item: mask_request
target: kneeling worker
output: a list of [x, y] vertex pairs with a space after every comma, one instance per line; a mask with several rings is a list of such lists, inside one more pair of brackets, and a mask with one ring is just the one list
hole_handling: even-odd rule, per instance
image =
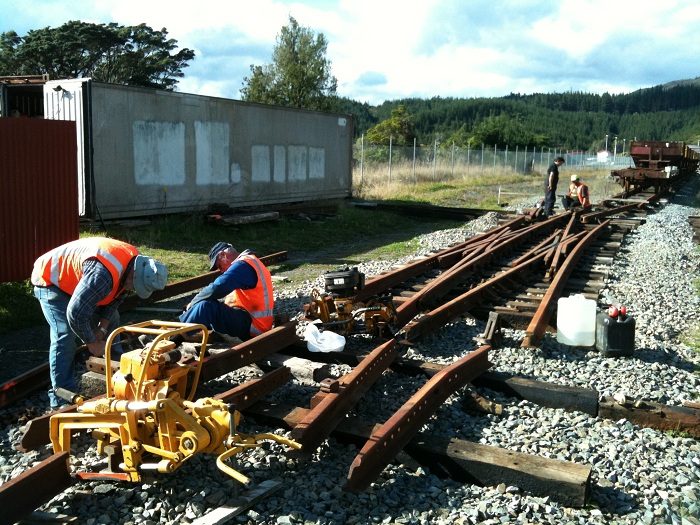
[[565, 210], [575, 207], [582, 206], [584, 210], [590, 209], [591, 205], [588, 186], [582, 182], [578, 175], [572, 174], [568, 192], [562, 199], [562, 204]]
[[[184, 313], [179, 317], [181, 322], [202, 324], [215, 331], [245, 340], [272, 329], [273, 322], [274, 298], [270, 272], [260, 260], [248, 250], [238, 253], [230, 243], [218, 242], [212, 248], [209, 253], [210, 270], [219, 269], [222, 273], [215, 281], [200, 291], [187, 306]], [[223, 298], [223, 302], [218, 301]]]
[[50, 328], [50, 344], [49, 357], [51, 388], [49, 398], [52, 409], [66, 403], [56, 395], [56, 389], [61, 388], [74, 392], [78, 392], [78, 384], [74, 375], [73, 363], [76, 351], [75, 335], [81, 338], [92, 355], [100, 356], [104, 354], [106, 337], [120, 325], [118, 308], [128, 290], [133, 290], [141, 298], [148, 298], [154, 291], [164, 289], [167, 279], [167, 269], [161, 262], [139, 254], [136, 247], [118, 240], [101, 237], [79, 239], [62, 245], [39, 257], [34, 264], [31, 281], [34, 286], [34, 295], [39, 300], [42, 310]]

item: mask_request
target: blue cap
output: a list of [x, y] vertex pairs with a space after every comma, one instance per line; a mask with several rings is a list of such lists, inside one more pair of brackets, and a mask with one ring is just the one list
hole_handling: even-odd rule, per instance
[[217, 255], [222, 251], [229, 248], [232, 248], [232, 245], [230, 243], [222, 242], [218, 242], [210, 249], [209, 253], [210, 271], [216, 270]]

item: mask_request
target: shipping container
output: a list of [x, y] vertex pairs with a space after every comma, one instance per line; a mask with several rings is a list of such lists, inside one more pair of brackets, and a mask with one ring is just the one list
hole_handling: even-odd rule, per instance
[[50, 80], [43, 85], [44, 118], [75, 121], [78, 145], [78, 209], [80, 217], [109, 219], [204, 210], [214, 204], [224, 204], [234, 208], [338, 199], [350, 196], [351, 190], [353, 123], [350, 115], [286, 108], [176, 92], [94, 82], [89, 79]]

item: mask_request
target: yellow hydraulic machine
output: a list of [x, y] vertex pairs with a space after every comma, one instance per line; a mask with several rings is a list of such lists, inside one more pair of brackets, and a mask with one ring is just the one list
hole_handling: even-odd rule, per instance
[[[241, 413], [224, 402], [211, 398], [193, 400], [202, 368], [209, 333], [203, 325], [162, 321], [148, 321], [118, 328], [109, 335], [105, 346], [106, 396], [86, 401], [76, 396], [77, 413], [58, 413], [50, 418], [50, 437], [55, 452], [70, 451], [72, 432], [81, 429], [93, 429], [93, 436], [97, 438], [98, 453], [108, 457], [108, 470], [97, 474], [77, 473], [78, 477], [119, 479], [139, 483], [145, 471], [172, 472], [197, 453], [218, 454], [217, 466], [228, 475], [247, 486], [249, 478], [226, 463], [227, 459], [246, 449], [260, 447], [263, 440], [270, 440], [298, 450], [302, 446], [291, 439], [271, 433], [245, 434], [237, 432]], [[156, 338], [144, 348], [125, 352], [121, 357], [118, 371], [111, 375], [111, 350], [115, 339], [122, 333], [143, 334]], [[193, 333], [201, 333], [200, 349], [196, 359], [184, 359], [173, 340]]]

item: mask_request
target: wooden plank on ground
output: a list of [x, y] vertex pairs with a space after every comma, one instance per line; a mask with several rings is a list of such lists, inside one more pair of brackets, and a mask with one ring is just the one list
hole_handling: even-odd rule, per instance
[[235, 506], [222, 506], [194, 520], [191, 525], [222, 525], [229, 522], [242, 513], [252, 507], [255, 503], [281, 489], [283, 485], [282, 481], [272, 480], [267, 480], [262, 482], [257, 486], [244, 493], [239, 497], [240, 503]]
[[457, 439], [452, 439], [437, 437], [424, 433], [412, 441], [405, 449], [415, 457], [428, 455], [438, 462], [455, 479], [484, 486], [495, 485], [502, 483], [513, 485], [533, 494], [550, 495], [563, 505], [574, 507], [583, 507], [589, 498], [590, 490], [591, 465], [551, 459]]
[[670, 430], [688, 433], [694, 437], [700, 437], [700, 409], [683, 406], [671, 406], [649, 401], [639, 401], [620, 404], [610, 397], [604, 397], [599, 404], [599, 416], [614, 420], [625, 419], [640, 426], [662, 430]]
[[472, 382], [475, 386], [484, 387], [499, 391], [518, 398], [527, 400], [545, 407], [580, 411], [595, 417], [598, 413], [598, 399], [599, 395], [596, 390], [578, 387], [572, 387], [499, 372], [487, 372], [475, 378]]
[[238, 225], [269, 221], [274, 221], [279, 220], [280, 214], [276, 212], [265, 212], [242, 215], [209, 215], [208, 218], [210, 222], [227, 225]]

